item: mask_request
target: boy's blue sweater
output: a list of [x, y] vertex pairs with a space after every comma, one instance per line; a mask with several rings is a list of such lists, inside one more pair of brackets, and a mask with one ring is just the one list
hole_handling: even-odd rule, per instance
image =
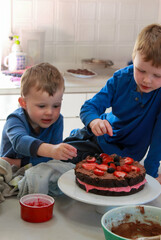
[[38, 148], [43, 142], [48, 143], [54, 144], [58, 144], [62, 142], [63, 130], [63, 118], [61, 114], [57, 121], [48, 128], [41, 128], [40, 133], [36, 134], [31, 126], [28, 121], [27, 116], [25, 112], [22, 108], [18, 108], [18, 109], [8, 116], [2, 134], [1, 146], [0, 157], [6, 157], [16, 159], [22, 159], [22, 166], [30, 162], [35, 165], [41, 162], [46, 162], [52, 159], [51, 158], [41, 157], [37, 156], [37, 152]]
[[[97, 118], [107, 119], [113, 128], [113, 136], [111, 137], [107, 134], [97, 137], [98, 143], [104, 152], [110, 154], [116, 153], [123, 157], [128, 156], [134, 158], [134, 160], [139, 161], [143, 158], [149, 148], [147, 156], [144, 162], [144, 165], [148, 174], [154, 177], [158, 176], [159, 161], [161, 160], [161, 88], [148, 93], [141, 93], [136, 91], [137, 87], [133, 74], [133, 64], [127, 67], [118, 71], [109, 79], [104, 87], [91, 99], [86, 101], [81, 109], [80, 116], [83, 122], [87, 126], [93, 120]], [[106, 109], [112, 106], [112, 111], [109, 113], [105, 113]]]

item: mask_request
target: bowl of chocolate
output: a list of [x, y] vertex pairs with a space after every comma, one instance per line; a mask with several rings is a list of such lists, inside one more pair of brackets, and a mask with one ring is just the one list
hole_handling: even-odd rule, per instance
[[110, 210], [103, 215], [101, 219], [101, 224], [104, 232], [105, 238], [107, 240], [125, 240], [129, 239], [136, 240], [157, 240], [161, 239], [161, 208], [145, 205], [128, 205], [130, 206], [117, 207]]
[[53, 207], [55, 202], [54, 198], [48, 195], [44, 194], [34, 193], [36, 194], [28, 194], [24, 196], [20, 199], [21, 211], [21, 218], [26, 221], [29, 222], [36, 223], [45, 222], [51, 219], [53, 215]]

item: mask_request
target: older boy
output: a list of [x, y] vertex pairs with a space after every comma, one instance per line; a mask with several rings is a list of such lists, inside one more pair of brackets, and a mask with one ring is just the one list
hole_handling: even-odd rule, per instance
[[[158, 175], [158, 170], [161, 158], [161, 148], [160, 144], [161, 138], [161, 25], [157, 24], [153, 24], [144, 28], [138, 36], [133, 51], [133, 64], [116, 72], [107, 82], [105, 86], [91, 99], [85, 102], [81, 109], [80, 115], [81, 119], [86, 127], [82, 130], [72, 131], [71, 136], [64, 141], [76, 147], [78, 151], [78, 157], [73, 159], [74, 162], [80, 161], [83, 155], [89, 152], [104, 152], [110, 154], [115, 153], [122, 156], [122, 157], [127, 156], [134, 158], [134, 160], [139, 161], [143, 158], [149, 149], [148, 153], [144, 161], [144, 165], [148, 174], [156, 178], [161, 184], [161, 174]], [[105, 113], [106, 109], [112, 106], [112, 111], [109, 113]], [[93, 146], [87, 151], [89, 144]]]

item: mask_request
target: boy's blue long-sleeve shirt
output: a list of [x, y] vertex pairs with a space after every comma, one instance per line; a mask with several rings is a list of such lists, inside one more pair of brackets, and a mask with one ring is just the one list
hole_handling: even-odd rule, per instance
[[52, 159], [50, 158], [37, 156], [37, 151], [40, 144], [44, 143], [58, 144], [62, 142], [63, 130], [63, 117], [64, 116], [60, 115], [57, 121], [48, 128], [41, 128], [40, 133], [36, 134], [31, 126], [28, 121], [27, 116], [24, 110], [20, 107], [8, 116], [2, 133], [1, 147], [0, 156], [5, 157], [16, 159], [22, 159], [22, 166], [30, 162], [35, 165], [41, 162], [46, 162]]
[[[137, 87], [133, 74], [133, 64], [123, 69], [119, 70], [109, 79], [104, 87], [91, 99], [85, 102], [81, 109], [80, 116], [83, 123], [88, 126], [91, 121], [97, 118], [103, 119], [107, 119], [113, 128], [113, 136], [111, 137], [107, 134], [97, 137], [98, 143], [104, 152], [110, 154], [116, 153], [122, 156], [131, 156], [134, 160], [139, 161], [144, 157], [149, 147], [149, 151], [145, 160], [144, 165], [148, 174], [154, 177], [158, 177], [158, 169], [161, 159], [161, 88], [148, 93], [141, 93], [136, 91]], [[112, 111], [109, 113], [105, 113], [106, 109], [112, 106]]]

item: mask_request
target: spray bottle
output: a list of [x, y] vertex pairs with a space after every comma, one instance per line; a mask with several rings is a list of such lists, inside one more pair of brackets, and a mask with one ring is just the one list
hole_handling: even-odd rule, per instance
[[14, 35], [13, 38], [14, 42], [11, 49], [12, 49], [12, 52], [22, 52], [22, 49], [20, 45], [19, 36], [18, 35]]
[[7, 68], [8, 66], [9, 71], [15, 71], [25, 69], [27, 64], [27, 57], [26, 53], [22, 52], [22, 49], [20, 45], [19, 36], [17, 35], [15, 35], [13, 36], [14, 42], [11, 49], [12, 52], [7, 56], [6, 56], [4, 60], [4, 64]]

